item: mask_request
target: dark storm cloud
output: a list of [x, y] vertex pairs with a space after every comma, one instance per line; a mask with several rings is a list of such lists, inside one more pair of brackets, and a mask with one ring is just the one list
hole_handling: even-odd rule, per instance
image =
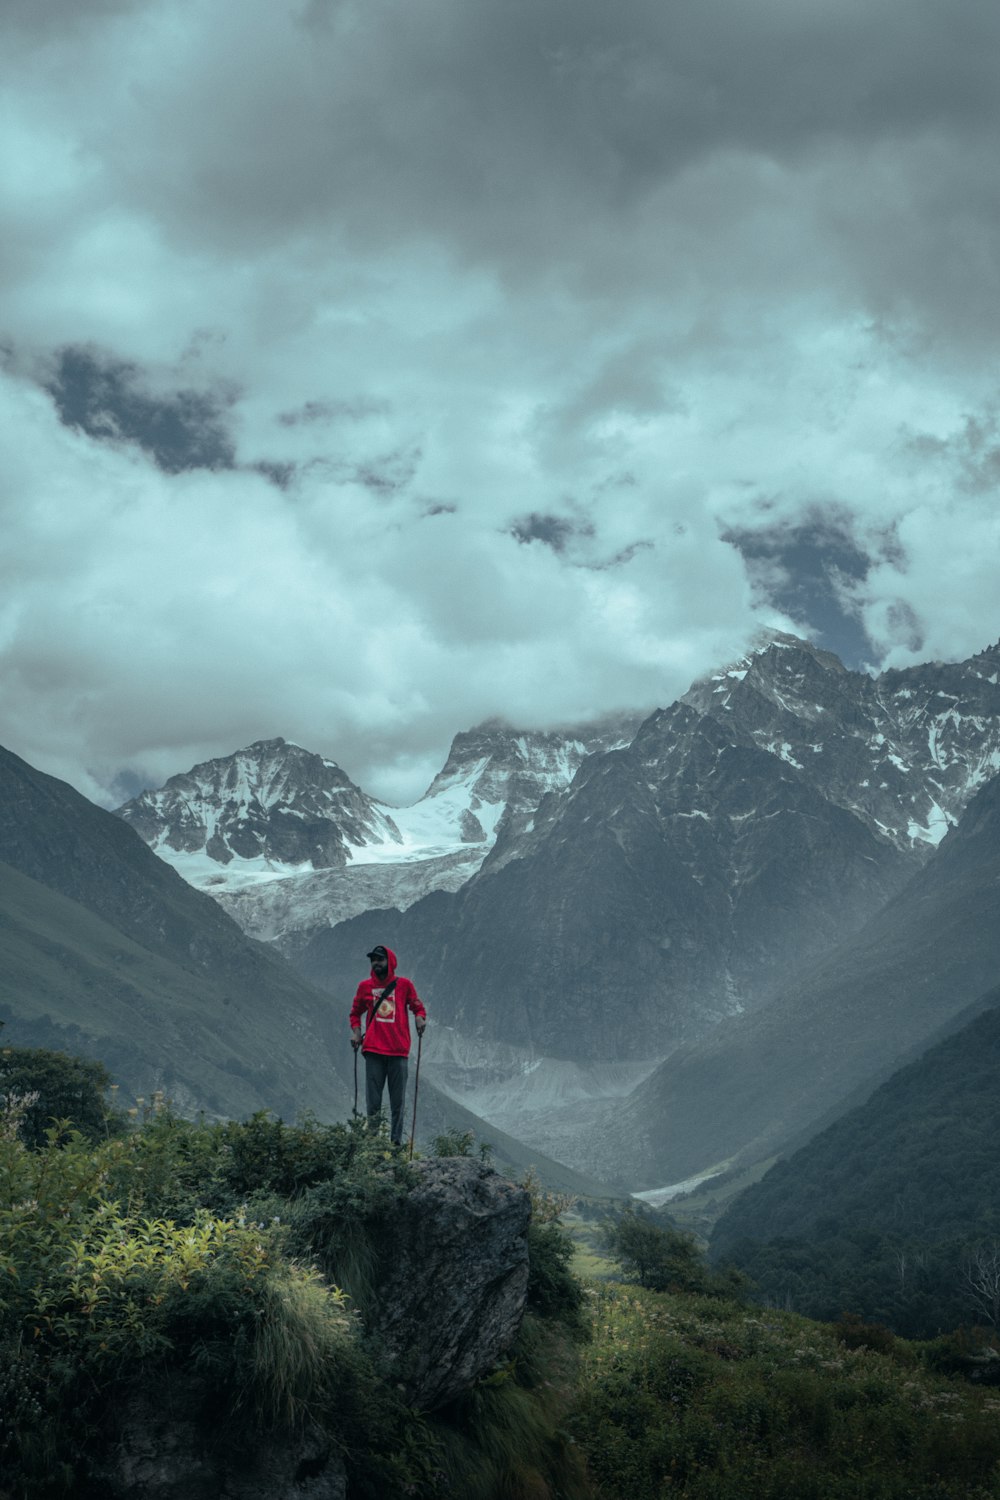
[[328, 425], [341, 421], [356, 421], [386, 413], [388, 409], [388, 403], [363, 397], [352, 400], [330, 401], [308, 401], [297, 409], [279, 413], [277, 420], [281, 426], [294, 427], [305, 425]]
[[[997, 120], [994, 60], [1000, 40], [1000, 11], [985, 0], [901, 0], [876, 6], [855, 1], [834, 7], [769, 0], [750, 6], [722, 0], [664, 6], [660, 0], [546, 0], [493, 0], [462, 6], [443, 0], [413, 6], [390, 0], [311, 8], [311, 35], [300, 49], [284, 33], [271, 58], [270, 75], [241, 90], [240, 66], [260, 35], [234, 36], [221, 17], [205, 51], [190, 59], [189, 116], [159, 136], [164, 170], [147, 178], [147, 190], [193, 209], [215, 194], [206, 225], [269, 236], [331, 207], [361, 239], [400, 232], [453, 233], [478, 245], [498, 231], [514, 258], [570, 248], [567, 235], [580, 227], [580, 207], [626, 211], [662, 182], [711, 153], [736, 150], [789, 161], [833, 143], [896, 139], [931, 130], [961, 131]], [[206, 109], [203, 90], [219, 91], [218, 48], [232, 49], [215, 113]], [[146, 109], [169, 108], [163, 89], [146, 80]], [[190, 155], [188, 130], [200, 131], [199, 151]]]
[[1000, 120], [994, 61], [1000, 50], [1000, 9], [990, 0], [895, 0], [836, 3], [627, 0], [487, 0], [461, 5], [452, 0], [337, 0], [300, 7], [225, 1], [122, 58], [122, 82], [82, 132], [83, 148], [102, 162], [108, 189], [157, 224], [175, 246], [241, 259], [269, 253], [297, 239], [323, 254], [396, 256], [434, 245], [461, 266], [497, 273], [508, 289], [541, 284], [584, 298], [591, 327], [608, 327], [645, 296], [658, 323], [685, 312], [685, 326], [661, 341], [662, 368], [596, 371], [578, 399], [605, 400], [617, 378], [625, 403], [685, 399], [669, 361], [692, 347], [713, 351], [746, 331], [751, 306], [767, 327], [769, 300], [816, 294], [891, 324], [914, 321], [934, 345], [954, 340], [977, 348], [990, 339], [1000, 292], [1000, 194], [993, 165]]
[[2, 17], [4, 24], [15, 32], [42, 38], [62, 38], [70, 31], [85, 28], [102, 19], [134, 9], [134, 0], [43, 0], [4, 0]]
[[587, 523], [572, 520], [556, 515], [533, 513], [515, 522], [509, 532], [521, 545], [537, 541], [549, 547], [556, 553], [563, 553], [575, 537], [593, 537], [595, 527]]
[[67, 348], [58, 354], [55, 371], [47, 385], [63, 422], [100, 440], [136, 442], [148, 452], [165, 473], [200, 468], [218, 469], [235, 467], [234, 451], [224, 418], [235, 397], [181, 389], [162, 395], [151, 394], [145, 385], [142, 371], [135, 365], [91, 349]]
[[[859, 546], [852, 533], [852, 517], [818, 507], [799, 524], [780, 523], [771, 528], [727, 531], [723, 537], [738, 549], [747, 562], [749, 574], [761, 591], [819, 644], [837, 653], [850, 667], [863, 667], [873, 655], [872, 645], [847, 599], [850, 588], [867, 578], [871, 565], [867, 551]], [[907, 620], [907, 632], [912, 635], [912, 622]], [[897, 616], [892, 623], [899, 625], [902, 616]]]

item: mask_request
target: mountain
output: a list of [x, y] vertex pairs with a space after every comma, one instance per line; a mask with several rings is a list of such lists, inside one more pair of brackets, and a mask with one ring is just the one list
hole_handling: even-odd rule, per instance
[[764, 644], [730, 667], [694, 685], [683, 700], [722, 723], [740, 727], [761, 748], [782, 758], [825, 798], [851, 812], [904, 850], [936, 846], [957, 820], [973, 792], [1000, 769], [1000, 644], [958, 664], [929, 663], [872, 677], [848, 671], [835, 656], [773, 631]]
[[750, 1272], [761, 1295], [817, 1317], [832, 1317], [848, 1307], [867, 1317], [878, 1317], [909, 1333], [928, 1335], [984, 1314], [969, 1299], [969, 1262], [977, 1246], [1000, 1237], [1000, 1166], [995, 1147], [1000, 1121], [1000, 988], [995, 987], [975, 1004], [980, 1013], [882, 1084], [864, 1104], [848, 1112], [739, 1196], [719, 1221], [712, 1238], [712, 1256], [733, 1260]]
[[[629, 1164], [649, 1186], [690, 1176], [753, 1142], [755, 1151], [780, 1139], [786, 1106], [791, 1135], [899, 1055], [880, 1040], [871, 1073], [835, 1059], [853, 1049], [832, 1027], [829, 1056], [803, 1061], [800, 1082], [775, 1085], [775, 1118], [767, 1101], [774, 1069], [740, 1066], [741, 1048], [757, 1059], [755, 1025], [782, 1056], [803, 1027], [825, 1036], [807, 997], [834, 992], [838, 976], [872, 974], [872, 1026], [901, 948], [894, 923], [911, 923], [915, 946], [947, 947], [948, 934], [914, 916], [923, 878], [938, 870], [965, 807], [1000, 767], [1000, 646], [955, 664], [929, 663], [871, 678], [795, 637], [770, 633], [741, 659], [696, 683], [682, 699], [635, 724], [610, 723], [588, 732], [531, 736], [490, 724], [457, 738], [445, 768], [414, 808], [390, 809], [357, 794], [354, 832], [349, 834], [334, 795], [318, 802], [309, 783], [317, 760], [329, 794], [337, 766], [277, 741], [262, 742], [196, 776], [201, 801], [162, 803], [161, 821], [143, 822], [145, 836], [210, 889], [247, 930], [269, 937], [315, 986], [338, 995], [352, 991], [374, 940], [394, 946], [442, 1026], [461, 1041], [436, 1067], [435, 1080], [464, 1107], [591, 1172]], [[331, 863], [319, 870], [307, 847], [263, 835], [287, 803], [303, 828], [318, 816], [337, 828], [311, 840]], [[918, 1039], [948, 1011], [944, 1002], [915, 1015]], [[226, 831], [226, 865], [208, 853], [218, 829]], [[234, 841], [247, 824], [257, 830], [255, 844]]]
[[337, 764], [278, 738], [260, 741], [232, 755], [196, 765], [190, 772], [172, 777], [160, 791], [145, 791], [117, 811], [161, 857], [178, 862], [185, 856], [188, 869], [194, 870], [194, 857], [222, 868], [238, 860], [248, 867], [299, 866], [307, 864], [316, 869], [347, 864], [353, 847], [402, 842], [401, 833], [379, 804], [358, 789]]
[[213, 896], [251, 935], [267, 940], [329, 926], [355, 913], [388, 903], [403, 908], [435, 889], [455, 890], [477, 871], [500, 833], [505, 851], [511, 850], [544, 795], [565, 790], [582, 760], [593, 751], [629, 741], [639, 718], [626, 716], [560, 732], [520, 731], [492, 722], [455, 737], [446, 764], [416, 805], [396, 809], [366, 795], [336, 763], [279, 739], [260, 741], [227, 757], [206, 762], [125, 804], [117, 813], [190, 882]]
[[919, 1046], [996, 984], [1000, 969], [1000, 776], [982, 786], [930, 862], [858, 932], [804, 971], [771, 1002], [673, 1054], [633, 1093], [620, 1117], [620, 1145], [629, 1149], [634, 1168], [649, 1185], [683, 1179], [739, 1155], [743, 1160], [767, 1158], [818, 1124], [856, 1091], [873, 1087]]
[[[326, 1119], [346, 1116], [353, 1105], [353, 1063], [347, 1031], [348, 991], [335, 1003], [311, 987], [271, 948], [248, 938], [213, 900], [192, 888], [119, 819], [0, 748], [0, 1011], [5, 1044], [67, 1050], [102, 1060], [130, 1098], [162, 1089], [182, 1113], [242, 1117], [265, 1107], [289, 1119], [309, 1110]], [[612, 1189], [508, 1137], [438, 1091], [426, 1076], [420, 1083], [418, 1140], [424, 1142], [445, 1131], [470, 1131], [493, 1144], [498, 1162], [520, 1173], [533, 1166], [549, 1188], [600, 1196]], [[435, 1040], [432, 1026], [424, 1046], [432, 1054]]]
[[[977, 676], [970, 680], [993, 694], [992, 711], [949, 720], [955, 733], [936, 759], [918, 760], [911, 746], [929, 731], [909, 707], [908, 736], [887, 737], [894, 704], [910, 702], [898, 681], [889, 692], [804, 643], [782, 636], [645, 721], [630, 745], [584, 760], [566, 797], [543, 799], [513, 858], [505, 858], [501, 839], [479, 873], [457, 893], [426, 899], [401, 913], [374, 912], [316, 937], [295, 959], [319, 983], [340, 973], [348, 953], [364, 952], [359, 932], [388, 922], [398, 948], [418, 963], [447, 1022], [496, 1039], [520, 1038], [542, 1053], [589, 1059], [616, 1057], [661, 1056], [724, 1019], [760, 1004], [801, 966], [856, 930], [917, 872], [992, 757], [1000, 758], [1000, 691]], [[890, 814], [884, 782], [903, 775], [896, 761], [909, 766], [905, 804]], [[632, 1024], [619, 1025], [624, 1006]]]
[[[938, 841], [1000, 761], [1000, 650], [995, 647], [966, 663], [920, 667], [871, 679], [802, 641], [774, 634], [737, 663], [695, 685], [682, 700], [648, 717], [629, 745], [586, 757], [563, 796], [544, 797], [510, 853], [499, 838], [477, 874], [456, 892], [437, 892], [405, 909], [374, 909], [285, 950], [319, 987], [343, 985], [373, 940], [389, 941], [419, 976], [440, 1020], [477, 1043], [520, 1049], [508, 1072], [510, 1106], [496, 1101], [496, 1077], [481, 1089], [472, 1068], [465, 1103], [505, 1127], [592, 1170], [631, 1161], [651, 1185], [663, 1184], [654, 1142], [669, 1140], [662, 1167], [684, 1158], [679, 1178], [732, 1152], [716, 1150], [720, 1121], [710, 1121], [704, 1139], [713, 1143], [707, 1164], [684, 1123], [660, 1131], [654, 1078], [640, 1085], [635, 1109], [601, 1081], [589, 1111], [553, 1100], [545, 1059], [569, 1060], [589, 1075], [593, 1067], [660, 1060], [752, 1030], [750, 1015], [789, 987], [797, 975], [849, 941], [935, 857]], [[537, 1089], [535, 1119], [525, 1090]]]
[[231, 1115], [266, 1106], [288, 1116], [310, 1107], [327, 1116], [341, 1113], [347, 1101], [347, 1068], [334, 1046], [329, 1000], [313, 989], [272, 950], [248, 939], [214, 902], [192, 888], [156, 856], [125, 823], [91, 804], [74, 790], [0, 748], [0, 1003], [12, 1045], [64, 1046], [102, 1058], [134, 1093], [162, 1087], [181, 1107]]

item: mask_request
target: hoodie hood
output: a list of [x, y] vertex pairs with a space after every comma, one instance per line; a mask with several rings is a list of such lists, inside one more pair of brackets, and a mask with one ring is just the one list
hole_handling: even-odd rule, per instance
[[[388, 965], [388, 972], [387, 979], [379, 982], [387, 982], [395, 977], [397, 965], [397, 957], [394, 951], [383, 944], [386, 953]], [[371, 973], [373, 979], [376, 977], [374, 967], [372, 966]]]

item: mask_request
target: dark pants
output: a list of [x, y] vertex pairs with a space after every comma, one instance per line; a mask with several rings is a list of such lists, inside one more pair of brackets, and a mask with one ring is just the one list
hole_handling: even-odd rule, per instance
[[402, 1145], [404, 1103], [409, 1061], [403, 1056], [388, 1056], [375, 1053], [365, 1053], [366, 1083], [366, 1105], [369, 1124], [374, 1125], [380, 1112], [384, 1088], [387, 1082], [391, 1117], [390, 1137], [393, 1143]]

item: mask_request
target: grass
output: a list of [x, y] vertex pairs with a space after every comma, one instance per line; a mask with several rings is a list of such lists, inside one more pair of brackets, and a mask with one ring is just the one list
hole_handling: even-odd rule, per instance
[[601, 1500], [662, 1500], [666, 1495], [698, 1500], [915, 1500], [993, 1500], [1000, 1495], [1000, 1394], [939, 1376], [927, 1367], [921, 1346], [896, 1340], [890, 1353], [844, 1346], [835, 1328], [792, 1315], [684, 1295], [657, 1294], [615, 1284], [595, 1284], [588, 1289], [595, 1335], [584, 1352], [571, 1428], [587, 1459], [589, 1476]]
[[618, 1266], [606, 1254], [597, 1222], [569, 1210], [562, 1215], [562, 1223], [573, 1242], [574, 1250], [570, 1266], [572, 1273], [585, 1282], [605, 1280], [619, 1276]]

